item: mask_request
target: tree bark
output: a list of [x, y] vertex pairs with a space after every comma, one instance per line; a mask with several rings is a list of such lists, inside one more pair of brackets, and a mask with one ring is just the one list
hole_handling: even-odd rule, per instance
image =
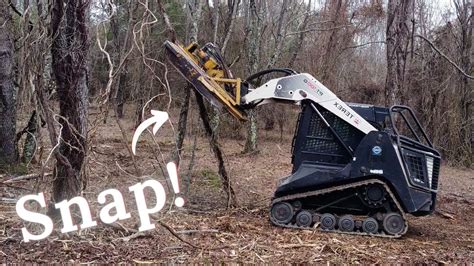
[[[258, 68], [259, 56], [259, 45], [258, 41], [260, 37], [259, 35], [261, 30], [261, 23], [258, 16], [256, 4], [255, 0], [249, 0], [247, 30], [249, 38], [248, 49], [248, 73], [250, 74], [256, 72]], [[247, 135], [244, 149], [243, 153], [252, 153], [258, 151], [257, 144], [257, 123], [256, 118], [257, 114], [255, 109], [248, 111]]]
[[385, 104], [388, 106], [400, 103], [401, 94], [404, 92], [408, 49], [411, 37], [409, 24], [413, 14], [413, 0], [388, 0], [388, 7], [386, 37], [387, 69], [387, 72], [385, 88]]
[[86, 155], [88, 100], [88, 54], [89, 50], [88, 27], [89, 0], [53, 0], [51, 23], [51, 32], [53, 39], [51, 50], [52, 56], [52, 66], [59, 99], [60, 116], [58, 120], [60, 125], [60, 137], [59, 154], [56, 166], [53, 184], [53, 201], [58, 202], [79, 195], [85, 179], [83, 165]]
[[12, 28], [13, 24], [8, 1], [0, 1], [0, 169], [17, 162], [18, 160], [18, 153], [15, 141], [16, 121], [16, 93], [13, 81], [14, 49], [12, 33]]
[[199, 0], [187, 0], [187, 5], [186, 3], [188, 14], [188, 23], [190, 24], [188, 32], [188, 38], [189, 42], [197, 42], [198, 33], [199, 29], [198, 22], [201, 16], [202, 7], [201, 5], [201, 1]]

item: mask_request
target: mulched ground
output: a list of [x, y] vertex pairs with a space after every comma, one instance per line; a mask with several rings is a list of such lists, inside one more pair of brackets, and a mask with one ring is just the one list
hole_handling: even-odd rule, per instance
[[[259, 154], [241, 155], [244, 140], [221, 138], [221, 145], [224, 149], [227, 168], [237, 195], [238, 207], [227, 209], [224, 193], [220, 187], [216, 164], [205, 138], [196, 126], [191, 126], [186, 142], [180, 169], [182, 191], [189, 191], [185, 207], [178, 209], [168, 203], [167, 210], [152, 217], [157, 229], [138, 233], [138, 217], [134, 200], [127, 187], [151, 177], [166, 183], [159, 165], [165, 162], [168, 154], [173, 149], [172, 132], [169, 126], [160, 130], [155, 143], [149, 135], [142, 138], [138, 147], [137, 165], [142, 173], [138, 176], [122, 141], [122, 136], [112, 119], [105, 125], [101, 125], [88, 163], [89, 183], [84, 195], [88, 199], [94, 217], [98, 217], [100, 208], [95, 197], [104, 189], [117, 188], [123, 193], [128, 211], [132, 213], [132, 218], [113, 225], [100, 224], [96, 227], [69, 234], [61, 234], [58, 229], [45, 240], [26, 243], [22, 241], [21, 228], [25, 225], [17, 216], [13, 204], [5, 201], [0, 201], [0, 262], [6, 263], [45, 262], [101, 263], [132, 262], [173, 262], [177, 263], [194, 262], [206, 263], [213, 262], [288, 263], [316, 262], [353, 263], [413, 262], [422, 263], [474, 263], [474, 238], [472, 229], [474, 217], [474, 171], [442, 166], [438, 207], [439, 212], [427, 217], [409, 217], [409, 232], [400, 239], [386, 239], [373, 237], [344, 235], [305, 230], [282, 229], [271, 225], [268, 219], [268, 206], [270, 198], [278, 180], [290, 172], [291, 129], [287, 127], [283, 140], [279, 140], [279, 132], [260, 132]], [[51, 176], [41, 181], [33, 180], [17, 182], [8, 186], [0, 183], [0, 198], [17, 198], [34, 192], [35, 187], [46, 193], [47, 199]], [[198, 135], [194, 166], [188, 179], [188, 166], [191, 156], [193, 135]], [[133, 123], [125, 121], [125, 127], [130, 140], [133, 133]], [[32, 165], [31, 172], [39, 172], [39, 165]], [[5, 180], [11, 176], [2, 176], [0, 181]], [[197, 119], [193, 113], [190, 120]], [[155, 199], [149, 198], [149, 205]], [[29, 227], [34, 231], [40, 228]]]

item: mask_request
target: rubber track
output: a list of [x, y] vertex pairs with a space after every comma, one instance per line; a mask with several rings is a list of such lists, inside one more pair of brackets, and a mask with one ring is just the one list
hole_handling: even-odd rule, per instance
[[312, 227], [301, 227], [296, 225], [296, 223], [292, 224], [283, 224], [279, 223], [272, 218], [271, 211], [270, 207], [270, 219], [273, 224], [279, 226], [287, 228], [310, 230], [318, 230], [324, 232], [332, 232], [345, 234], [360, 235], [373, 236], [389, 238], [398, 238], [405, 234], [408, 230], [408, 226], [406, 217], [405, 213], [402, 208], [395, 196], [387, 185], [383, 182], [377, 179], [369, 179], [371, 180], [360, 181], [344, 185], [329, 188], [301, 193], [294, 194], [273, 199], [271, 206], [272, 206], [276, 203], [284, 201], [295, 200], [312, 196], [320, 195], [332, 192], [366, 185], [375, 184], [379, 184], [383, 185], [398, 209], [398, 213], [401, 214], [405, 224], [405, 228], [403, 232], [399, 234], [395, 235], [391, 235], [384, 233], [382, 227], [382, 233], [372, 234], [367, 233], [363, 232], [349, 232], [337, 230], [323, 230], [318, 228]]

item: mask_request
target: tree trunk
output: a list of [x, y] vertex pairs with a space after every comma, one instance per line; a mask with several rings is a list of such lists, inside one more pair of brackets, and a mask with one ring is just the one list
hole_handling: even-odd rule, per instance
[[[259, 56], [259, 48], [258, 41], [260, 37], [260, 24], [259, 18], [257, 13], [257, 9], [255, 0], [249, 0], [249, 10], [247, 26], [247, 30], [249, 38], [248, 49], [248, 73], [250, 74], [256, 72], [258, 68]], [[248, 153], [257, 152], [257, 132], [256, 109], [248, 111], [247, 135], [244, 149], [244, 153]]]
[[285, 42], [284, 36], [285, 34], [284, 22], [286, 22], [286, 14], [288, 10], [288, 1], [283, 1], [281, 6], [280, 13], [278, 19], [277, 31], [275, 39], [275, 43], [274, 50], [269, 59], [266, 68], [268, 69], [272, 67], [276, 64], [282, 53], [282, 50], [284, 46]]
[[[474, 139], [473, 135], [474, 127], [474, 120], [472, 117], [472, 103], [474, 100], [474, 96], [472, 82], [469, 78], [464, 75], [460, 75], [459, 92], [461, 96], [460, 111], [461, 115], [460, 138], [460, 143], [462, 143], [462, 147], [460, 149], [459, 159], [462, 164], [467, 167], [471, 166], [473, 162], [473, 153]], [[472, 58], [473, 48], [474, 12], [474, 5], [468, 1], [464, 0], [459, 0], [454, 2], [460, 26], [461, 36], [460, 50], [461, 62], [460, 66], [465, 73], [471, 73], [472, 67], [471, 56]]]
[[231, 1], [229, 0], [228, 3], [228, 18], [225, 24], [225, 35], [222, 42], [221, 51], [222, 55], [225, 56], [230, 38], [231, 37], [233, 32], [234, 26], [238, 11], [240, 2], [242, 0], [235, 0]]
[[386, 37], [387, 67], [387, 72], [385, 88], [385, 104], [388, 106], [400, 103], [401, 94], [404, 93], [408, 48], [409, 46], [411, 37], [409, 24], [413, 14], [413, 0], [388, 0], [388, 7]]
[[219, 175], [225, 191], [227, 195], [227, 206], [232, 207], [236, 206], [236, 202], [235, 193], [233, 189], [225, 167], [224, 159], [223, 154], [219, 146], [218, 142], [212, 129], [211, 125], [209, 121], [209, 116], [204, 103], [203, 98], [196, 90], [195, 92], [196, 100], [199, 110], [201, 119], [207, 135], [209, 139], [211, 148], [215, 156], [218, 161], [218, 169]]
[[127, 29], [124, 36], [120, 32], [120, 24], [121, 18], [118, 13], [113, 16], [110, 21], [112, 35], [113, 35], [113, 47], [115, 59], [114, 62], [116, 68], [120, 67], [120, 63], [125, 60], [118, 73], [118, 78], [115, 82], [115, 84], [111, 94], [112, 101], [115, 109], [115, 113], [119, 119], [122, 119], [124, 115], [125, 91], [128, 75], [128, 63], [126, 58], [128, 49], [130, 49], [131, 43], [131, 33], [136, 21], [136, 11], [139, 5], [138, 2], [133, 5], [131, 1], [127, 4], [122, 4], [123, 8], [127, 8], [127, 16], [128, 22]]
[[201, 1], [199, 0], [187, 0], [187, 5], [186, 3], [188, 14], [188, 24], [189, 22], [188, 38], [189, 42], [197, 42], [198, 33], [199, 29], [198, 22], [201, 16], [202, 7], [201, 5]]
[[330, 1], [325, 3], [329, 5], [329, 9], [331, 13], [334, 12], [332, 15], [332, 22], [333, 28], [330, 32], [328, 40], [326, 44], [324, 56], [323, 67], [321, 76], [321, 80], [324, 84], [330, 88], [335, 89], [336, 82], [334, 82], [334, 69], [337, 64], [336, 60], [337, 56], [337, 51], [338, 43], [341, 42], [341, 38], [338, 33], [339, 31], [338, 27], [340, 23], [343, 9], [343, 0], [337, 0], [335, 1]]
[[89, 49], [88, 28], [88, 7], [90, 0], [54, 0], [52, 9], [51, 22], [51, 30], [53, 41], [51, 50], [52, 56], [52, 66], [59, 99], [60, 116], [57, 120], [61, 124], [59, 154], [55, 171], [55, 177], [53, 183], [53, 201], [56, 202], [73, 197], [80, 194], [85, 177], [83, 166], [86, 153], [88, 102], [88, 53]]
[[13, 69], [14, 61], [13, 56], [14, 50], [12, 34], [11, 30], [13, 26], [8, 1], [0, 1], [0, 169], [17, 162], [18, 158], [18, 154], [15, 141], [16, 121], [16, 93], [13, 81]]
[[182, 104], [181, 104], [179, 120], [178, 125], [178, 129], [176, 143], [176, 150], [172, 157], [176, 164], [179, 165], [180, 159], [181, 154], [185, 136], [186, 135], [187, 119], [189, 111], [190, 99], [190, 94], [192, 89], [193, 89], [191, 84], [188, 84], [185, 88], [185, 95]]
[[[186, 134], [187, 126], [187, 119], [189, 111], [190, 97], [190, 92], [193, 88], [189, 82], [185, 88], [185, 96], [183, 100], [180, 110], [180, 114], [178, 126], [176, 152], [173, 156], [173, 160], [179, 165], [180, 157], [184, 140]], [[187, 0], [187, 18], [189, 25], [187, 37], [187, 43], [193, 42], [197, 42], [198, 36], [198, 21], [200, 17], [201, 13], [201, 2], [198, 0]], [[163, 9], [161, 13], [166, 14]]]
[[[298, 33], [298, 38], [295, 38], [294, 44], [291, 46], [290, 51], [291, 59], [290, 57], [288, 68], [292, 68], [294, 65], [300, 51], [302, 50], [304, 42], [305, 34], [306, 36], [305, 32], [308, 22], [310, 18], [311, 12], [307, 12], [305, 16], [303, 21], [298, 28], [299, 34]], [[311, 11], [312, 2], [313, 1], [309, 0], [307, 5], [307, 9]]]

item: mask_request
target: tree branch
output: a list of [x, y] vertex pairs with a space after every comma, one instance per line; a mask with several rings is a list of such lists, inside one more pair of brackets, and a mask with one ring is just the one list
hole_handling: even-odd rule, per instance
[[286, 34], [285, 37], [288, 36], [303, 33], [315, 31], [331, 31], [339, 29], [346, 27], [351, 26], [351, 24], [346, 24], [348, 25], [343, 25], [335, 27], [323, 29], [319, 28], [313, 28], [300, 31], [291, 32]]
[[430, 40], [425, 37], [421, 35], [414, 36], [422, 39], [428, 43], [431, 47], [434, 50], [445, 59], [453, 66], [464, 76], [467, 78], [472, 79], [474, 79], [474, 76], [472, 76], [464, 72], [462, 68], [461, 68], [453, 61], [435, 46]]
[[373, 42], [369, 42], [357, 45], [345, 47], [343, 50], [351, 49], [356, 48], [357, 48], [373, 44], [377, 44], [378, 43], [384, 44], [387, 42], [383, 41], [371, 41]]

